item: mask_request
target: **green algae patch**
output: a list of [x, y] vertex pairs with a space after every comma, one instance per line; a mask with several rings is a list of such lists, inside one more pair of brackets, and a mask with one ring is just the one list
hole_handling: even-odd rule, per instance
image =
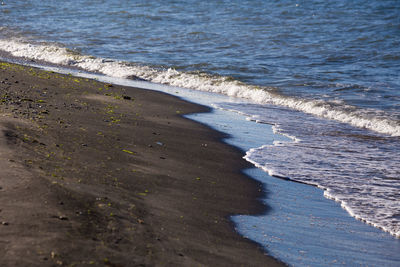
[[135, 153], [129, 150], [125, 149], [122, 150], [122, 151], [129, 154], [135, 154]]

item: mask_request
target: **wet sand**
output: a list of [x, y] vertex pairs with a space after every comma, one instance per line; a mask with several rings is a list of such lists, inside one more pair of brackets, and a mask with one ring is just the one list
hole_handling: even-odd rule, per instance
[[0, 62], [0, 128], [2, 132], [0, 143], [0, 260], [1, 266], [52, 266], [56, 265], [79, 266], [91, 265], [126, 266], [279, 266], [283, 264], [266, 255], [256, 244], [236, 234], [228, 215], [261, 213], [265, 209], [257, 199], [262, 195], [262, 185], [241, 174], [241, 169], [249, 167], [239, 151], [221, 142], [224, 135], [205, 126], [182, 117], [182, 114], [209, 111], [205, 108], [159, 92], [118, 86], [81, 78], [44, 71], [29, 67]]

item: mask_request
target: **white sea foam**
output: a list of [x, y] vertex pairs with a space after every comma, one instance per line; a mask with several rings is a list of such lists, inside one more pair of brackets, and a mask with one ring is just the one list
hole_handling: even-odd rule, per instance
[[[326, 170], [322, 170], [317, 167], [314, 169], [307, 163], [294, 159], [300, 154], [292, 151], [293, 156], [287, 161], [278, 165], [274, 164], [283, 158], [278, 154], [289, 155], [283, 151], [279, 147], [287, 145], [285, 142], [279, 145], [265, 146], [247, 151], [244, 158], [271, 176], [292, 180], [319, 187], [324, 190], [324, 196], [341, 204], [342, 208], [346, 210], [351, 216], [375, 227], [383, 230], [400, 239], [400, 223], [398, 217], [400, 210], [398, 204], [398, 197], [389, 198], [388, 195], [398, 196], [398, 188], [400, 188], [400, 180], [394, 181], [388, 186], [381, 185], [382, 180], [376, 179], [376, 184], [372, 186], [372, 182], [364, 184], [356, 179], [338, 179], [339, 174], [322, 176], [320, 180], [315, 179], [319, 175], [323, 175]], [[271, 162], [272, 157], [276, 158], [275, 162]], [[287, 167], [293, 164], [297, 166]], [[362, 188], [360, 193], [358, 187]], [[298, 170], [299, 174], [294, 173]], [[269, 157], [265, 155], [269, 153]]]
[[77, 67], [88, 71], [101, 73], [109, 76], [122, 78], [137, 77], [151, 82], [158, 83], [204, 91], [223, 94], [234, 97], [244, 98], [262, 104], [266, 103], [283, 106], [321, 117], [338, 121], [362, 128], [393, 136], [400, 136], [400, 123], [387, 116], [385, 117], [379, 116], [372, 110], [367, 111], [357, 109], [354, 107], [335, 102], [330, 102], [319, 100], [302, 99], [298, 98], [285, 96], [274, 93], [266, 87], [260, 87], [246, 84], [228, 77], [205, 74], [207, 73], [180, 72], [174, 69], [157, 69], [146, 66], [135, 65], [130, 63], [95, 57], [80, 54], [63, 47], [51, 44], [30, 43], [20, 39], [0, 39], [0, 49], [8, 52], [14, 56], [43, 61], [61, 65]]
[[[400, 196], [400, 167], [398, 163], [400, 159], [400, 144], [397, 137], [389, 137], [359, 129], [333, 121], [327, 121], [302, 113], [297, 113], [282, 108], [278, 110], [261, 106], [246, 107], [237, 105], [236, 108], [250, 116], [257, 114], [257, 119], [261, 121], [276, 121], [280, 124], [274, 125], [274, 132], [290, 137], [297, 136], [289, 141], [276, 141], [271, 145], [264, 145], [258, 148], [253, 148], [246, 152], [245, 159], [266, 172], [270, 175], [319, 187], [324, 191], [324, 196], [337, 202], [353, 217], [400, 238], [400, 208], [398, 204]], [[235, 110], [234, 104], [221, 104], [223, 108]]]

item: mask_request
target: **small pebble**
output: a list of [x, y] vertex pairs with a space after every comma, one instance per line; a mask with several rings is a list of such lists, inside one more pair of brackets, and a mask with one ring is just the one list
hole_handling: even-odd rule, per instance
[[2, 225], [6, 225], [5, 226], [9, 225], [9, 223], [4, 221], [3, 220]]

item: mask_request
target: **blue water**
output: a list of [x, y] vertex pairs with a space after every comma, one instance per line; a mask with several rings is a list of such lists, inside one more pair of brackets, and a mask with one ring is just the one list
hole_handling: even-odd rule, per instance
[[[5, 56], [22, 57], [31, 61], [46, 62], [75, 67], [117, 78], [141, 80], [227, 95], [241, 101], [212, 100], [213, 95], [204, 94], [218, 108], [236, 112], [259, 124], [271, 124], [275, 132], [288, 137], [271, 143], [253, 135], [246, 136], [248, 142], [254, 145], [246, 148], [246, 159], [268, 174], [316, 186], [325, 197], [339, 203], [348, 214], [394, 236], [400, 237], [400, 80], [400, 0], [307, 1], [192, 1], [176, 1], [80, 0], [63, 2], [55, 1], [5, 1], [0, 7], [0, 51], [6, 52]], [[249, 126], [249, 132], [256, 132], [256, 126]]]
[[273, 87], [283, 93], [290, 95], [344, 100], [353, 105], [394, 111], [399, 116], [400, 30], [400, 4], [398, 0], [372, 1], [357, 0], [351, 1], [205, 1], [100, 1], [96, 0], [67, 1], [61, 5], [56, 1], [22, 1], [6, 1], [1, 11], [1, 26], [39, 40], [58, 42], [85, 54], [162, 67], [173, 67], [179, 70], [192, 71], [202, 71], [219, 75], [231, 76], [246, 83]]
[[[264, 215], [257, 216], [237, 215], [232, 217], [238, 231], [247, 238], [254, 240], [266, 248], [269, 253], [293, 266], [397, 266], [400, 261], [400, 241], [377, 229], [356, 221], [343, 210], [338, 203], [324, 199], [320, 189], [303, 184], [274, 178], [265, 174], [262, 170], [254, 168], [244, 171], [248, 175], [265, 184], [265, 196], [263, 201], [269, 211]], [[251, 121], [245, 121], [241, 115], [228, 113], [220, 110], [214, 110], [213, 113], [189, 115], [189, 117], [198, 121], [209, 124], [218, 130], [226, 132], [231, 135], [226, 142], [247, 151], [253, 147], [278, 141], [285, 141], [286, 138], [272, 133], [271, 126], [264, 124], [256, 124]]]

